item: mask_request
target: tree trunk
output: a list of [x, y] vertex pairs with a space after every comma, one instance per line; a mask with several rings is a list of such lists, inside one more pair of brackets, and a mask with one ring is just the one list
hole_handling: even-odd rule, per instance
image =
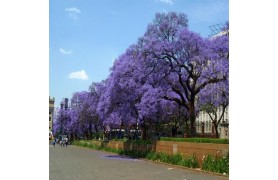
[[143, 140], [146, 140], [147, 139], [146, 126], [145, 124], [142, 124], [141, 129], [141, 136]]
[[190, 102], [189, 110], [189, 114], [190, 128], [190, 133], [191, 137], [196, 137], [195, 121], [196, 119], [195, 109], [194, 100]]
[[215, 132], [217, 138], [219, 138], [218, 130], [217, 126], [218, 126], [216, 121], [213, 121]]
[[89, 125], [89, 134], [91, 140], [93, 135], [92, 128], [92, 122], [90, 122]]
[[97, 134], [99, 131], [96, 123], [95, 122], [94, 127]]
[[177, 133], [177, 128], [178, 127], [174, 126], [172, 128], [172, 137], [176, 137]]

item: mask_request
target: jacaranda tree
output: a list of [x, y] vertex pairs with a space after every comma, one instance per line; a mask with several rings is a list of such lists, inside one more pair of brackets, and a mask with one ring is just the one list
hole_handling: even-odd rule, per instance
[[197, 98], [200, 91], [210, 84], [218, 83], [228, 79], [228, 59], [229, 55], [228, 48], [228, 40], [227, 36], [213, 39], [209, 39], [203, 38], [199, 35], [189, 30], [186, 25], [187, 19], [184, 14], [168, 13], [158, 13], [153, 23], [148, 26], [147, 31], [144, 36], [144, 50], [141, 52], [146, 55], [146, 59], [153, 68], [158, 68], [162, 74], [162, 79], [169, 85], [174, 96], [170, 94], [166, 95], [165, 99], [173, 101], [186, 108], [189, 114], [190, 130], [191, 137], [196, 135], [195, 129], [196, 109]]

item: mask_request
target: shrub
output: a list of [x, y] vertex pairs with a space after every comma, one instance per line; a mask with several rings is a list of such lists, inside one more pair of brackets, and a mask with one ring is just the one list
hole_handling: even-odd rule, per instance
[[147, 159], [155, 161], [158, 159], [159, 159], [158, 153], [151, 151], [152, 152], [148, 152], [146, 156], [146, 160]]
[[169, 163], [169, 159], [168, 161], [169, 158], [168, 157], [169, 155], [165, 153], [161, 152], [159, 152], [158, 155], [159, 159], [158, 160], [165, 163]]
[[165, 163], [177, 165], [193, 168], [195, 168], [199, 167], [197, 159], [195, 155], [194, 154], [190, 156], [183, 156], [183, 155], [178, 153], [171, 155], [162, 152], [154, 153], [156, 152], [151, 152], [147, 154], [146, 157], [148, 159], [155, 161], [157, 160]]
[[154, 143], [150, 140], [125, 140], [127, 141], [123, 141], [125, 142], [137, 144], [150, 144]]
[[93, 133], [92, 138], [93, 139], [99, 140], [98, 139], [103, 137], [103, 132], [97, 132], [99, 133]]
[[186, 167], [195, 168], [199, 167], [199, 165], [196, 157], [194, 153], [193, 155], [184, 157], [181, 159], [182, 160], [178, 162], [178, 165], [184, 166]]
[[229, 140], [227, 139], [221, 139], [205, 138], [179, 138], [165, 137], [161, 137], [160, 141], [169, 141], [184, 142], [188, 142], [203, 143], [208, 143], [223, 144], [229, 144]]
[[175, 154], [174, 154], [170, 156], [169, 157], [169, 163], [176, 165], [177, 165], [182, 161], [183, 157], [181, 154], [177, 153]]
[[211, 156], [211, 155], [206, 156], [203, 161], [202, 168], [204, 170], [215, 172], [223, 174], [224, 173], [229, 174], [229, 153], [226, 153], [228, 154], [222, 157], [216, 157], [216, 158]]

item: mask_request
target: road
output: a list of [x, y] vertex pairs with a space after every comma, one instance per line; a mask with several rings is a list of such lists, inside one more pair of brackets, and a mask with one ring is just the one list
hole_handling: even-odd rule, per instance
[[225, 177], [187, 169], [175, 167], [170, 165], [166, 165], [143, 160], [124, 157], [115, 154], [98, 151], [82, 147], [73, 146], [63, 147], [58, 146], [54, 147], [50, 145], [49, 148], [49, 179], [52, 180], [126, 180], [177, 180], [227, 180], [229, 177]]

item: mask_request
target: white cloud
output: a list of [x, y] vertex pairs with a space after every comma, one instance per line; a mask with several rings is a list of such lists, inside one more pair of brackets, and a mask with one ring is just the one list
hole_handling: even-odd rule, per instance
[[62, 48], [60, 48], [60, 52], [64, 54], [71, 54], [72, 52], [72, 50], [70, 50], [68, 51]]
[[82, 12], [80, 10], [74, 7], [72, 8], [67, 8], [65, 9], [68, 13], [70, 17], [76, 20], [77, 18], [77, 14], [80, 14]]
[[172, 5], [173, 4], [173, 0], [159, 0], [160, 2]]
[[88, 80], [88, 77], [85, 71], [84, 70], [80, 70], [82, 71], [71, 72], [68, 77], [71, 79], [75, 79]]
[[79, 9], [75, 8], [66, 8], [66, 11], [73, 13], [80, 13], [81, 11]]

